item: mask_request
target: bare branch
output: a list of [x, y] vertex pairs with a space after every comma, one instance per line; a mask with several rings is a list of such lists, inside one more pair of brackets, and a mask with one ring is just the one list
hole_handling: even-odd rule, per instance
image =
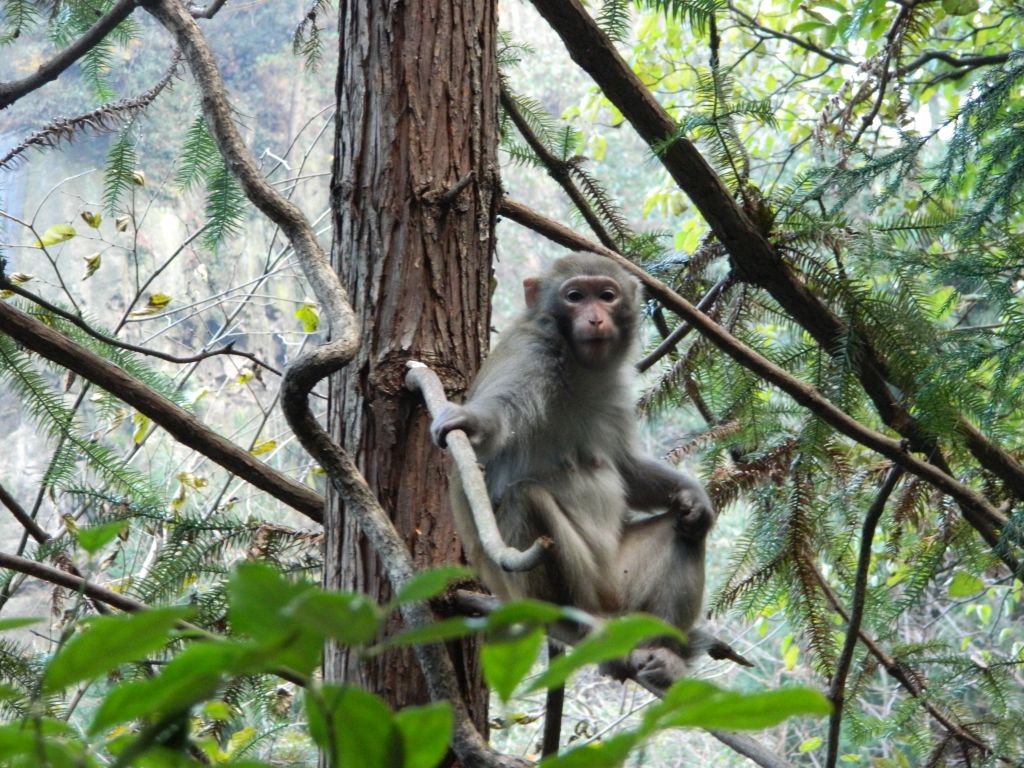
[[313, 490], [273, 469], [243, 449], [211, 430], [191, 414], [164, 396], [150, 389], [115, 365], [69, 339], [43, 323], [5, 302], [0, 302], [0, 330], [18, 341], [27, 348], [65, 367], [106, 390], [147, 416], [169, 432], [175, 439], [317, 522], [323, 520], [323, 499]]
[[[447, 435], [447, 447], [456, 464], [466, 497], [472, 512], [482, 548], [487, 557], [506, 571], [514, 572], [531, 570], [536, 567], [554, 542], [549, 537], [541, 536], [525, 552], [509, 546], [504, 542], [497, 524], [483, 475], [474, 450], [467, 435], [461, 430], [454, 430]], [[448, 403], [443, 387], [436, 374], [421, 362], [411, 361], [407, 363], [409, 369], [406, 379], [408, 389], [420, 391], [431, 415], [436, 416]]]

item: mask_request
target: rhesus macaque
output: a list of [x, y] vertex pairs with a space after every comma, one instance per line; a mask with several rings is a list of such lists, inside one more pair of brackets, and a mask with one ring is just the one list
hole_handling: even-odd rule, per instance
[[[687, 631], [699, 618], [704, 584], [705, 538], [716, 517], [710, 499], [698, 481], [640, 453], [630, 380], [639, 309], [639, 283], [619, 266], [601, 256], [576, 254], [558, 260], [542, 277], [524, 280], [526, 310], [502, 337], [481, 368], [464, 405], [449, 404], [432, 422], [432, 437], [442, 447], [450, 430], [463, 430], [477, 449], [500, 530], [507, 544], [524, 550], [540, 536], [549, 536], [555, 544], [537, 568], [516, 574], [505, 571], [485, 556], [458, 477], [451, 480], [453, 512], [469, 559], [486, 585], [501, 599], [537, 598], [603, 615], [632, 611], [650, 612]], [[656, 654], [635, 652], [632, 670], [660, 686], [670, 682], [673, 674]]]

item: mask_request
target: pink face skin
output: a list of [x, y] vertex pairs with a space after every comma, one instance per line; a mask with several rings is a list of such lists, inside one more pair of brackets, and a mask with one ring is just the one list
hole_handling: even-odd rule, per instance
[[608, 361], [616, 347], [621, 335], [615, 320], [615, 313], [622, 300], [622, 290], [615, 280], [604, 276], [578, 276], [566, 280], [559, 288], [559, 300], [566, 314], [571, 320], [571, 340], [575, 354], [585, 366], [599, 366]]

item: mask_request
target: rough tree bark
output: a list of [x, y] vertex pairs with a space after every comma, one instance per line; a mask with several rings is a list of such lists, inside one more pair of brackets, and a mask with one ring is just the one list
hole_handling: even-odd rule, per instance
[[[331, 255], [363, 324], [362, 345], [355, 359], [333, 384], [329, 420], [331, 433], [357, 460], [367, 480], [409, 544], [418, 568], [459, 561], [460, 547], [448, 509], [444, 456], [430, 444], [422, 398], [403, 389], [406, 361], [424, 360], [439, 373], [449, 394], [458, 394], [474, 375], [487, 344], [493, 232], [498, 202], [497, 133], [496, 9], [492, 0], [433, 0], [396, 4], [378, 0], [352, 0], [341, 2], [336, 136], [332, 188], [335, 238]], [[356, 590], [384, 600], [389, 596], [386, 580], [373, 553], [332, 494], [327, 495], [325, 581], [329, 588]], [[423, 680], [411, 653], [390, 653], [365, 662], [334, 648], [324, 661], [326, 678], [352, 681], [382, 694], [396, 707], [427, 701]], [[486, 722], [486, 699], [474, 652], [455, 659], [466, 689], [470, 708], [481, 728]]]

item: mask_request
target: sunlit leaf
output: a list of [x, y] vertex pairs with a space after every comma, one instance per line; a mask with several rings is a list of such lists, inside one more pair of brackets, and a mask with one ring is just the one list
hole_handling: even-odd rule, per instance
[[49, 227], [45, 231], [39, 240], [34, 243], [35, 247], [51, 246], [68, 240], [76, 236], [76, 230], [70, 224], [60, 224]]

